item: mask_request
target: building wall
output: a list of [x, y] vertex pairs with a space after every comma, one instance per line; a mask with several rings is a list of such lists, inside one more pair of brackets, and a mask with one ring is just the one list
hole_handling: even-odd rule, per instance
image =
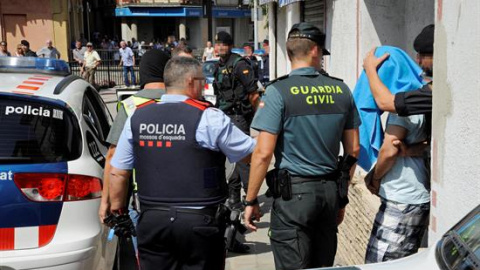
[[480, 171], [480, 153], [477, 149], [480, 142], [480, 105], [480, 79], [478, 75], [480, 71], [480, 9], [480, 2], [476, 0], [453, 1], [437, 0], [434, 58], [434, 90], [432, 163], [432, 204], [430, 230], [430, 243], [438, 239], [462, 217], [480, 203], [480, 183], [479, 179]]
[[[359, 75], [362, 70], [363, 59], [367, 52], [375, 46], [386, 45], [391, 45], [399, 47], [407, 51], [411, 56], [415, 57], [412, 44], [415, 37], [424, 26], [434, 22], [434, 0], [407, 0], [403, 1], [391, 0], [367, 0], [345, 1], [327, 0], [326, 47], [331, 51], [331, 56], [325, 57], [324, 64], [325, 68], [331, 75], [344, 79], [348, 86], [353, 89]], [[300, 12], [287, 12], [289, 7], [296, 6], [293, 4], [278, 10], [277, 17], [277, 48], [279, 49], [277, 57], [277, 75], [280, 76], [288, 71], [284, 44], [286, 40], [286, 34], [292, 25], [286, 25], [289, 20], [299, 20]]]
[[[203, 40], [202, 31], [202, 20], [206, 20], [207, 19], [197, 18], [187, 18], [188, 36], [188, 42], [189, 46], [195, 49], [198, 48], [203, 48], [206, 44], [206, 40], [204, 44]], [[205, 32], [208, 32], [208, 25], [205, 25], [207, 28]], [[207, 37], [208, 39], [208, 34]]]

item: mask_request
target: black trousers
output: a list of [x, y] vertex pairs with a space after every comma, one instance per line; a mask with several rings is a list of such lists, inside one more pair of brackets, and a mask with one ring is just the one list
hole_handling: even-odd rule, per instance
[[[227, 180], [228, 182], [230, 198], [234, 198], [240, 202], [240, 192], [242, 185], [245, 192], [248, 190], [248, 180], [250, 168], [250, 165], [242, 162], [237, 162], [233, 173], [231, 177]], [[228, 115], [231, 119], [235, 126], [244, 132], [245, 134], [250, 135], [250, 128], [251, 120], [246, 118], [241, 115]]]
[[284, 201], [281, 197], [274, 200], [272, 208], [271, 217], [270, 239], [275, 262], [275, 268], [278, 270], [288, 270], [320, 267], [333, 265], [337, 247], [337, 227], [336, 220], [339, 208], [337, 185], [335, 181], [331, 181], [321, 180], [321, 181], [292, 184], [292, 199], [288, 201]]
[[138, 235], [138, 245], [141, 270], [224, 270], [225, 261], [224, 226], [219, 226], [215, 220], [214, 215], [189, 213], [184, 213], [174, 209], [169, 211], [155, 210], [150, 210], [142, 211], [137, 229]]

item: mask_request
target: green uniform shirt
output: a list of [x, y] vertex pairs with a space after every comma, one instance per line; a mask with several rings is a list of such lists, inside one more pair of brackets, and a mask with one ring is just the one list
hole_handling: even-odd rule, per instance
[[[117, 145], [121, 134], [128, 116], [125, 110], [124, 106], [119, 106], [118, 111], [110, 131], [106, 140], [107, 142], [113, 145]], [[156, 99], [160, 99], [163, 94], [165, 94], [165, 90], [157, 89], [145, 89], [136, 93], [134, 96], [139, 97], [148, 98], [153, 100]]]
[[342, 81], [319, 74], [314, 68], [300, 68], [292, 71], [287, 78], [275, 82], [268, 86], [252, 123], [251, 128], [279, 135], [275, 150], [276, 168], [287, 169], [291, 174], [301, 176], [319, 176], [333, 172], [336, 168], [337, 159], [344, 130], [357, 129], [361, 122], [350, 90]]

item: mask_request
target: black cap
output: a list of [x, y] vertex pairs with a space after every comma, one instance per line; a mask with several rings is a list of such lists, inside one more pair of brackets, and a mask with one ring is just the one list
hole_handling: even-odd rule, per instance
[[222, 43], [226, 45], [233, 45], [233, 40], [231, 36], [231, 35], [224, 31], [220, 31], [222, 32], [217, 33], [216, 38], [216, 42], [218, 43]]
[[252, 50], [252, 52], [254, 48], [252, 44], [248, 43], [244, 43], [243, 46], [244, 47], [250, 47]]
[[306, 22], [302, 22], [294, 25], [292, 27], [288, 35], [288, 39], [303, 38], [309, 39], [317, 43], [322, 49], [323, 55], [330, 55], [329, 51], [324, 48], [325, 42], [325, 34], [317, 27], [310, 23]]
[[30, 47], [30, 45], [28, 41], [26, 40], [21, 40], [21, 42], [20, 43], [25, 46], [28, 47]]
[[151, 49], [145, 53], [142, 57], [142, 61], [140, 61], [139, 71], [140, 75], [140, 85], [143, 90], [145, 85], [149, 83], [160, 82], [164, 82], [164, 69], [166, 64], [170, 58], [166, 53], [160, 50], [156, 49]]
[[265, 44], [269, 45], [269, 40], [268, 39], [264, 39], [263, 42], [263, 44]]
[[435, 28], [434, 23], [430, 25], [426, 26], [416, 38], [414, 42], [414, 49], [420, 54], [433, 54], [434, 50], [434, 32]]

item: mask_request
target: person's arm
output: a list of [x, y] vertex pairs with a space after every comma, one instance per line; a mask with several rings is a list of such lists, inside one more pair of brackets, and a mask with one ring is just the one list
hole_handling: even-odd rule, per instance
[[112, 166], [109, 178], [110, 178], [109, 189], [109, 196], [111, 204], [111, 210], [113, 211], [121, 209], [126, 206], [127, 202], [126, 202], [128, 190], [128, 182], [131, 175], [131, 171], [129, 170], [118, 169], [118, 168]]
[[[346, 156], [347, 154], [356, 158], [358, 157], [360, 151], [359, 132], [359, 128], [354, 128], [356, 129], [352, 129], [344, 130], [342, 137], [342, 143], [345, 155]], [[350, 178], [352, 178], [354, 172], [357, 165], [353, 165], [351, 169], [350, 174]]]
[[111, 145], [108, 150], [106, 157], [104, 172], [103, 177], [103, 186], [101, 202], [98, 215], [99, 214], [100, 221], [102, 224], [108, 213], [110, 210], [109, 189], [109, 183], [110, 183], [109, 179], [111, 167], [110, 163], [115, 151], [116, 147], [116, 145]]
[[135, 57], [132, 51], [132, 55], [133, 67], [135, 67]]
[[404, 127], [395, 125], [388, 125], [385, 133], [385, 137], [383, 143], [381, 147], [375, 168], [371, 185], [373, 190], [371, 190], [373, 194], [378, 194], [379, 189], [381, 180], [388, 172], [393, 166], [398, 156], [399, 150], [394, 144], [393, 142], [397, 140], [402, 140], [406, 137], [407, 131]]
[[395, 112], [394, 96], [389, 90], [383, 83], [379, 77], [377, 71], [379, 67], [389, 56], [389, 54], [385, 54], [379, 58], [374, 55], [376, 48], [373, 48], [367, 55], [364, 60], [363, 66], [365, 70], [369, 83], [371, 91], [377, 105], [381, 110], [391, 112]]
[[101, 63], [101, 59], [97, 52], [95, 52], [95, 59], [96, 57], [95, 68], [97, 68]]
[[241, 85], [236, 87], [243, 87], [248, 94], [248, 98], [254, 110], [256, 110], [258, 102], [259, 95], [257, 90], [257, 80], [255, 79], [255, 75], [254, 71], [251, 66], [246, 63], [245, 60], [240, 60], [237, 64], [234, 69], [235, 77], [237, 78]]
[[433, 97], [432, 92], [431, 85], [427, 84], [421, 88], [413, 91], [405, 92], [400, 92], [395, 95], [394, 103], [398, 115], [403, 116], [407, 116], [421, 114], [432, 113], [432, 99]]
[[57, 59], [61, 59], [61, 53], [57, 50], [55, 48], [57, 55]]

